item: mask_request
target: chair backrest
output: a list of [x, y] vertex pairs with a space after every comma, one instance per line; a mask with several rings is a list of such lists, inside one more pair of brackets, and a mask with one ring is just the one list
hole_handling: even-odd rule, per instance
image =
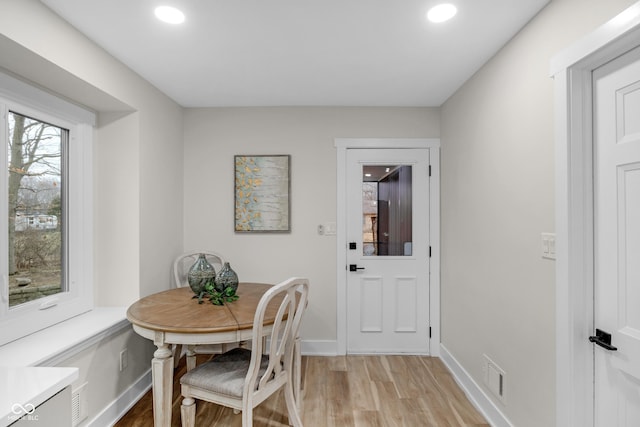
[[[292, 367], [294, 342], [298, 336], [303, 314], [307, 305], [309, 286], [308, 280], [304, 278], [290, 278], [274, 286], [263, 295], [258, 305], [254, 319], [253, 329], [251, 362], [245, 381], [243, 396], [248, 396], [252, 393], [269, 392], [270, 388], [278, 387], [285, 381], [284, 377], [289, 375]], [[260, 373], [263, 349], [263, 331], [270, 326], [272, 330], [266, 335], [270, 343], [268, 351], [269, 363], [265, 371]], [[264, 325], [265, 313], [278, 310], [273, 325]]]
[[191, 251], [182, 254], [175, 259], [172, 269], [173, 277], [173, 287], [184, 287], [189, 286], [187, 278], [189, 270], [198, 258], [200, 254], [204, 254], [209, 263], [214, 267], [216, 273], [220, 271], [225, 262], [224, 258], [216, 252], [206, 250], [204, 251]]

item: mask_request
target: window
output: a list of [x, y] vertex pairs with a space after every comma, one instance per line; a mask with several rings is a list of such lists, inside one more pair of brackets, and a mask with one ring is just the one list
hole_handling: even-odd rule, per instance
[[2, 293], [0, 308], [0, 345], [92, 309], [92, 135], [95, 118], [92, 113], [10, 77], [0, 73], [0, 163], [8, 173], [0, 175], [0, 266]]
[[66, 269], [66, 225], [63, 217], [66, 213], [64, 202], [67, 197], [66, 186], [67, 176], [61, 172], [65, 169], [68, 138], [69, 130], [8, 110], [7, 164], [8, 172], [7, 205], [8, 228], [7, 253], [8, 257], [9, 307], [14, 307], [69, 290], [63, 273]]

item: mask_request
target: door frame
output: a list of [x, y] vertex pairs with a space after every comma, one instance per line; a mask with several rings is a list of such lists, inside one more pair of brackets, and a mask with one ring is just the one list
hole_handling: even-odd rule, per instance
[[640, 39], [640, 1], [554, 57], [551, 62], [550, 74], [554, 79], [556, 186], [556, 375], [556, 425], [571, 427], [593, 426], [594, 372], [593, 345], [587, 341], [594, 328], [594, 300], [593, 197], [592, 71], [637, 46]]
[[336, 351], [338, 355], [345, 355], [347, 350], [347, 314], [346, 293], [347, 273], [346, 269], [347, 243], [346, 225], [347, 195], [346, 189], [347, 175], [346, 157], [348, 149], [378, 149], [391, 148], [396, 149], [425, 148], [430, 150], [431, 178], [429, 184], [430, 195], [429, 206], [430, 222], [429, 226], [431, 253], [429, 281], [430, 281], [429, 296], [429, 312], [431, 332], [429, 347], [431, 356], [440, 356], [440, 178], [440, 139], [436, 138], [336, 138], [334, 142], [337, 158], [337, 209], [336, 213], [337, 223], [336, 231], [337, 273], [336, 281], [337, 335], [337, 344]]

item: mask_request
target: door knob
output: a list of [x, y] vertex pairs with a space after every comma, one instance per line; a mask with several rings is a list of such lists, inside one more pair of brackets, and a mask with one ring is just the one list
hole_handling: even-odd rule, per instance
[[350, 264], [349, 267], [349, 271], [354, 272], [358, 270], [363, 270], [366, 268], [362, 267], [359, 267], [355, 264]]
[[611, 334], [596, 328], [596, 336], [589, 336], [589, 341], [598, 345], [608, 350], [613, 351], [617, 351], [617, 347], [611, 346]]

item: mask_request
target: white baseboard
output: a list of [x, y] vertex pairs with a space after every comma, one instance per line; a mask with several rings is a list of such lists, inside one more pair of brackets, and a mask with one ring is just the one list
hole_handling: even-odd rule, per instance
[[470, 401], [483, 416], [492, 427], [513, 427], [513, 426], [499, 408], [493, 402], [490, 398], [459, 363], [448, 351], [444, 345], [440, 344], [440, 358], [451, 373], [458, 384], [463, 390]]
[[[89, 427], [99, 427], [112, 426], [136, 404], [152, 386], [152, 379], [151, 368], [147, 372], [140, 377], [124, 392], [119, 396], [100, 413], [91, 420], [87, 422], [84, 426]], [[148, 421], [152, 424], [153, 420]]]
[[301, 350], [303, 355], [316, 356], [334, 356], [338, 355], [337, 350], [337, 341], [333, 340], [319, 340], [313, 341], [303, 340], [301, 343]]

